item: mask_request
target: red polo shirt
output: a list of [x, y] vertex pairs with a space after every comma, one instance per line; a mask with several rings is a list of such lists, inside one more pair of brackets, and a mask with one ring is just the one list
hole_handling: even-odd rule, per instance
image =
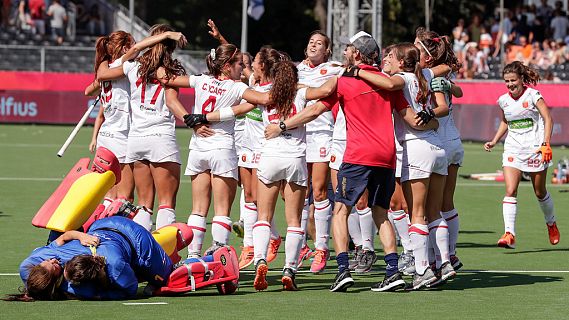
[[[345, 114], [346, 124], [347, 143], [343, 161], [351, 164], [395, 168], [395, 156], [394, 131], [392, 117], [392, 110], [399, 111], [409, 106], [401, 90], [391, 91], [378, 89], [362, 80], [350, 77], [339, 77], [336, 92], [321, 101], [328, 109], [332, 109], [336, 103], [340, 103]], [[368, 71], [387, 77], [376, 68], [368, 65], [359, 64], [359, 68]]]

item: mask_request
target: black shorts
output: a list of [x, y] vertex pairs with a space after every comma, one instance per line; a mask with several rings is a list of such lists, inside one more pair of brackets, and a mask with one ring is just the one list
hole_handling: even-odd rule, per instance
[[343, 203], [349, 206], [354, 206], [367, 188], [369, 193], [368, 202], [368, 207], [379, 206], [385, 209], [389, 208], [390, 201], [395, 189], [395, 170], [389, 168], [360, 165], [356, 164], [342, 163], [338, 173], [338, 183], [335, 194], [335, 201]]

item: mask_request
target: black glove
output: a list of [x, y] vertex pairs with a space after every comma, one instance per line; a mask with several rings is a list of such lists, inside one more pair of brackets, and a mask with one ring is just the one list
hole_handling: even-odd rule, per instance
[[431, 108], [427, 108], [423, 110], [422, 110], [416, 114], [421, 120], [421, 125], [425, 125], [429, 123], [434, 117], [435, 119], [435, 114], [433, 110]]
[[342, 76], [349, 77], [353, 77], [358, 78], [360, 68], [357, 66], [347, 66], [349, 67], [345, 68], [343, 73]]
[[187, 114], [183, 116], [185, 124], [190, 128], [192, 128], [196, 126], [197, 125], [204, 124], [208, 124], [209, 122], [204, 114]]

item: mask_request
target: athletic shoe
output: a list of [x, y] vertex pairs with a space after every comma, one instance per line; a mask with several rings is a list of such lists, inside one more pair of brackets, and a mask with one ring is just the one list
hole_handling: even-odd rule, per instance
[[548, 224], [546, 224], [547, 226], [550, 244], [555, 245], [559, 243], [560, 238], [560, 234], [556, 224], [556, 222], [554, 222], [551, 226]]
[[350, 271], [347, 269], [342, 272], [338, 272], [333, 283], [330, 288], [330, 291], [335, 292], [346, 292], [348, 288], [354, 285], [354, 281], [351, 276]]
[[215, 251], [225, 246], [225, 244], [215, 241], [214, 240], [212, 244], [209, 248], [204, 251], [204, 256], [212, 255]]
[[322, 250], [320, 249], [316, 249], [314, 255], [314, 259], [311, 265], [310, 272], [315, 273], [319, 273], [324, 271], [326, 267], [327, 261], [329, 257], [329, 250], [327, 249]]
[[376, 284], [372, 285], [371, 290], [376, 292], [393, 291], [398, 290], [396, 289], [404, 288], [406, 285], [405, 281], [402, 278], [400, 273], [396, 271], [396, 273], [389, 277], [386, 275], [383, 281], [379, 282]]
[[201, 255], [198, 253], [193, 253], [189, 252], [187, 258], [188, 259], [197, 259], [201, 258]]
[[295, 273], [292, 268], [284, 268], [283, 273], [283, 275], [281, 279], [283, 286], [283, 290], [286, 291], [296, 291], [299, 289], [298, 288], [295, 281]]
[[414, 257], [412, 253], [407, 253], [403, 252], [399, 257], [398, 262], [398, 270], [405, 275], [409, 276], [414, 274], [415, 272], [415, 268]]
[[282, 239], [280, 236], [276, 239], [272, 239], [271, 237], [269, 244], [267, 255], [267, 262], [269, 263], [275, 260], [277, 256], [278, 252], [278, 250], [282, 241]]
[[244, 246], [246, 247], [242, 247], [241, 256], [240, 254], [239, 261], [239, 270], [242, 270], [246, 268], [253, 263], [254, 259], [254, 247], [252, 246]]
[[370, 250], [364, 250], [361, 255], [360, 261], [358, 265], [355, 269], [356, 274], [357, 273], [365, 273], [370, 272], [373, 266], [377, 259], [377, 256], [374, 251]]
[[354, 251], [353, 254], [353, 258], [349, 260], [349, 269], [350, 271], [354, 271], [355, 269], [359, 264], [362, 254], [362, 246], [356, 246]]
[[268, 285], [266, 278], [266, 277], [268, 270], [267, 262], [263, 259], [262, 259], [257, 262], [256, 267], [256, 272], [254, 282], [254, 286], [255, 290], [260, 291], [267, 289]]
[[232, 224], [232, 229], [240, 239], [244, 237], [244, 222], [241, 220], [237, 220], [239, 221], [234, 221]]
[[297, 263], [297, 270], [301, 267], [304, 260], [308, 260], [312, 253], [312, 250], [307, 246], [309, 245], [306, 245], [300, 249], [299, 257]]
[[463, 263], [460, 260], [456, 255], [451, 255], [450, 257], [450, 261], [452, 266], [455, 271], [457, 271], [461, 268], [463, 267]]
[[431, 288], [439, 286], [444, 284], [449, 280], [453, 278], [456, 276], [456, 272], [453, 268], [450, 262], [447, 261], [440, 266], [442, 267], [435, 272], [436, 280], [430, 284], [427, 284], [427, 287]]
[[438, 279], [430, 268], [427, 268], [423, 274], [421, 275], [417, 273], [414, 274], [412, 283], [411, 290], [417, 290], [429, 285]]
[[515, 247], [515, 236], [509, 232], [506, 232], [499, 240], [497, 244], [500, 248], [501, 247], [509, 249], [514, 249]]

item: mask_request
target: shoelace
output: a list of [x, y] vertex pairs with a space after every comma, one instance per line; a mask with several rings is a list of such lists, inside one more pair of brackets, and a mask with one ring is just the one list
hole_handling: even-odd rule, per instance
[[276, 252], [277, 252], [280, 245], [280, 242], [277, 240], [275, 240], [270, 242], [271, 247], [271, 251]]
[[314, 255], [314, 259], [316, 263], [322, 263], [326, 255], [325, 251], [321, 250], [317, 250], [315, 254]]

